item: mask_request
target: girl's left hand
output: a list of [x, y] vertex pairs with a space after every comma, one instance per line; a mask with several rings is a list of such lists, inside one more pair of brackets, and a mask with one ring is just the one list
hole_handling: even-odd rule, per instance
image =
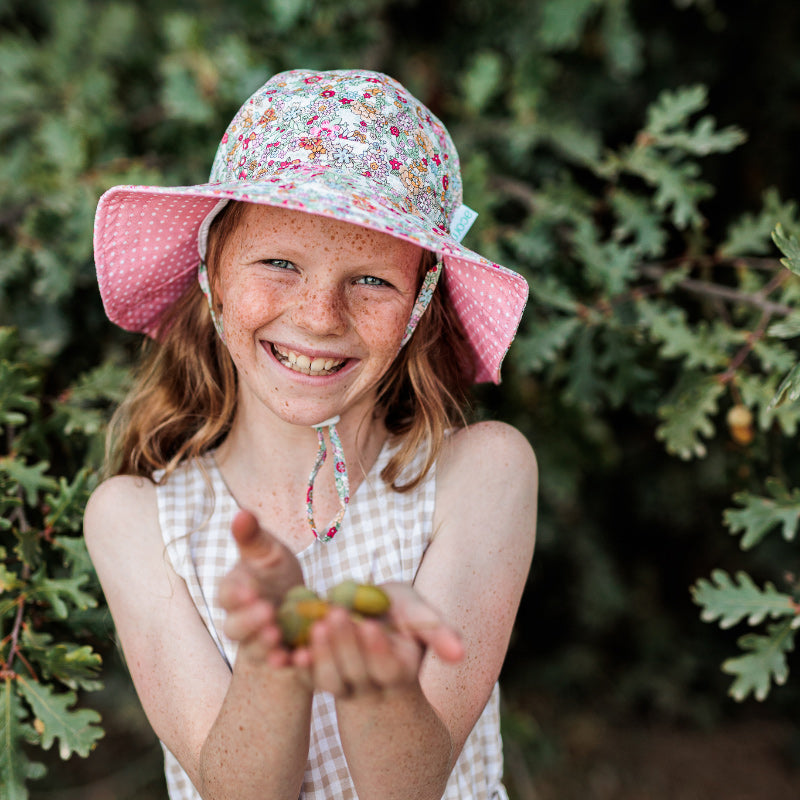
[[309, 645], [292, 654], [295, 665], [306, 669], [315, 690], [331, 692], [337, 698], [357, 698], [413, 684], [417, 681], [422, 661], [427, 649], [444, 661], [455, 663], [463, 658], [464, 652], [459, 635], [408, 585], [396, 583], [383, 585], [392, 602], [388, 623], [370, 619], [353, 620], [345, 609], [333, 607], [326, 617], [312, 625]]

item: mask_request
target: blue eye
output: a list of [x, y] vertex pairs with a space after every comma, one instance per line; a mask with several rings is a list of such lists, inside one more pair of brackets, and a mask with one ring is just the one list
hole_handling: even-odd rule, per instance
[[293, 266], [292, 262], [284, 259], [267, 259], [262, 262], [269, 266], [274, 267], [278, 269], [291, 269]]
[[361, 278], [356, 282], [363, 285], [372, 286], [385, 286], [389, 284], [385, 281], [375, 276], [368, 275]]

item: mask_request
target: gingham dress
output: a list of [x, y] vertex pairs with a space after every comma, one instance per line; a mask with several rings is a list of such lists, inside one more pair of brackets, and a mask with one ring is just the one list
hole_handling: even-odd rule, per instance
[[[400, 494], [388, 487], [379, 475], [392, 453], [386, 445], [367, 477], [352, 496], [342, 527], [334, 540], [326, 543], [315, 542], [298, 555], [308, 585], [321, 593], [346, 578], [372, 582], [413, 581], [431, 536], [435, 501], [435, 478], [433, 471], [416, 490]], [[177, 573], [182, 577], [209, 632], [229, 666], [234, 663], [236, 646], [222, 634], [224, 613], [215, 599], [218, 580], [237, 562], [238, 553], [229, 528], [238, 508], [211, 454], [199, 461], [179, 467], [164, 485], [157, 487], [159, 520], [168, 556]], [[465, 745], [447, 785], [443, 800], [508, 800], [502, 782], [502, 753], [499, 726], [499, 691], [496, 685], [489, 701]], [[309, 757], [300, 797], [304, 800], [357, 800], [339, 737], [334, 701], [330, 694], [316, 693], [313, 703]], [[165, 768], [170, 800], [201, 800], [198, 793], [173, 755], [165, 748]], [[409, 469], [419, 468], [420, 453]]]

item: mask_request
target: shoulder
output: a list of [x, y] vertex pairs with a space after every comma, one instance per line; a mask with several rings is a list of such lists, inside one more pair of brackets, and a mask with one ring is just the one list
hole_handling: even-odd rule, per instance
[[507, 480], [516, 485], [536, 486], [538, 479], [538, 467], [533, 449], [525, 436], [515, 428], [502, 422], [491, 421], [476, 424], [457, 430], [446, 439], [437, 467], [437, 479], [444, 491], [452, 484], [463, 487], [465, 483], [489, 479], [494, 484], [501, 480]]
[[499, 422], [485, 422], [459, 430], [448, 438], [437, 468], [436, 501], [434, 516], [435, 537], [442, 543], [448, 541], [458, 550], [466, 546], [483, 547], [486, 530], [492, 530], [492, 541], [498, 544], [504, 542], [526, 560], [531, 552], [535, 538], [538, 492], [538, 469], [533, 449], [525, 437], [513, 427]]
[[119, 475], [102, 482], [93, 492], [86, 506], [84, 516], [84, 537], [92, 559], [103, 579], [104, 566], [115, 567], [125, 558], [139, 558], [151, 548], [147, 546], [161, 541], [155, 484], [147, 478], [128, 475]]
[[87, 540], [93, 540], [103, 535], [103, 531], [115, 527], [114, 520], [140, 518], [149, 511], [156, 512], [156, 485], [145, 477], [126, 475], [117, 475], [102, 482], [92, 493], [85, 508], [84, 527]]
[[485, 553], [488, 546], [513, 554], [520, 564], [528, 564], [534, 548], [538, 499], [538, 469], [533, 449], [525, 437], [513, 427], [500, 422], [486, 422], [462, 429], [449, 437], [437, 469], [436, 500], [434, 515], [434, 536], [440, 555], [446, 559], [469, 559]]

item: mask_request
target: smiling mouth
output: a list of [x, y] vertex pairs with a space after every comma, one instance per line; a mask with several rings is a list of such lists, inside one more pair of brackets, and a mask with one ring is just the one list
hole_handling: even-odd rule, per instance
[[321, 376], [333, 374], [338, 371], [344, 366], [348, 359], [341, 360], [321, 357], [311, 358], [307, 355], [288, 350], [282, 350], [272, 343], [271, 348], [277, 360], [283, 365], [293, 371], [312, 376]]

